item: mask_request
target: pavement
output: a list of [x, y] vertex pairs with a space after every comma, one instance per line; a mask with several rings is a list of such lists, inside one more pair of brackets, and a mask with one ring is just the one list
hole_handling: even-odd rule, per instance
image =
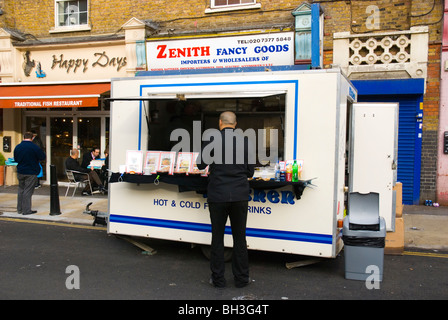
[[[40, 188], [35, 190], [32, 200], [32, 206], [33, 210], [38, 210], [36, 214], [24, 216], [17, 213], [16, 209], [17, 193], [18, 186], [0, 186], [0, 217], [40, 220], [82, 225], [92, 225], [94, 220], [91, 215], [83, 213], [86, 208], [87, 204], [91, 203], [90, 209], [108, 213], [108, 195], [96, 194], [89, 196], [81, 196], [81, 189], [77, 190], [75, 196], [71, 197], [74, 188], [70, 188], [67, 196], [65, 196], [67, 186], [60, 183], [58, 188], [60, 215], [50, 215], [50, 186], [44, 185]], [[448, 251], [448, 206], [432, 207], [420, 205], [405, 205], [403, 209], [404, 233], [404, 250], [417, 250]]]
[[94, 194], [90, 196], [82, 196], [80, 187], [77, 189], [75, 194], [72, 198], [73, 188], [71, 186], [66, 197], [65, 195], [68, 187], [60, 184], [58, 190], [58, 197], [55, 203], [59, 201], [60, 215], [50, 215], [50, 210], [57, 208], [54, 203], [51, 209], [50, 198], [50, 185], [45, 185], [35, 190], [32, 199], [32, 209], [37, 211], [37, 213], [24, 216], [17, 213], [17, 193], [18, 185], [8, 186], [0, 186], [0, 217], [18, 218], [25, 219], [40, 220], [73, 224], [88, 225], [92, 225], [94, 220], [93, 216], [83, 213], [89, 203], [91, 203], [90, 210], [97, 210], [104, 212], [108, 212], [108, 195]]

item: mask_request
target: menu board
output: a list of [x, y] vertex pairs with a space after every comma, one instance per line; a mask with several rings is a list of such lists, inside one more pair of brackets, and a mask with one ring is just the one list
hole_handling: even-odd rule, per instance
[[154, 174], [157, 172], [157, 168], [159, 167], [160, 160], [160, 156], [161, 152], [159, 151], [147, 151], [146, 153], [143, 172], [146, 175]]
[[194, 152], [193, 155], [193, 162], [192, 169], [190, 173], [193, 174], [200, 174], [203, 176], [207, 176], [208, 174], [209, 167], [207, 166], [205, 169], [201, 170], [197, 167], [197, 159], [199, 155], [199, 153], [198, 152]]
[[175, 172], [178, 173], [184, 173], [188, 174], [191, 170], [193, 155], [192, 153], [184, 152], [179, 152], [177, 158], [177, 163]]
[[123, 169], [119, 171], [134, 174], [139, 174], [150, 175], [158, 173], [167, 173], [171, 175], [175, 173], [180, 174], [208, 176], [209, 170], [209, 166], [202, 170], [199, 169], [196, 162], [199, 155], [199, 152], [181, 152], [177, 153], [173, 151], [152, 151], [126, 150], [126, 166], [122, 165]]
[[143, 170], [143, 153], [142, 151], [132, 150], [127, 150], [126, 155], [126, 172], [128, 173], [132, 173], [141, 174]]
[[176, 156], [176, 152], [160, 152], [160, 160], [157, 172], [173, 174], [174, 170], [175, 160]]

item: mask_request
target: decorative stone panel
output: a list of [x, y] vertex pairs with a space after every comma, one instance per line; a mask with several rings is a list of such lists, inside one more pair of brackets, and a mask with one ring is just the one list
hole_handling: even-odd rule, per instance
[[334, 54], [333, 63], [339, 65], [350, 79], [368, 79], [409, 78], [427, 78], [428, 46], [428, 27], [414, 27], [407, 31], [390, 32], [384, 33], [352, 34], [348, 32], [334, 33]]
[[375, 38], [370, 36], [364, 43], [361, 38], [354, 38], [350, 43], [350, 52], [349, 65], [368, 65], [379, 64], [402, 63], [410, 62], [410, 39], [408, 35], [401, 35], [398, 37], [390, 36]]
[[12, 36], [7, 32], [3, 29], [0, 28], [0, 76], [1, 82], [12, 82], [14, 74], [14, 59], [12, 47]]

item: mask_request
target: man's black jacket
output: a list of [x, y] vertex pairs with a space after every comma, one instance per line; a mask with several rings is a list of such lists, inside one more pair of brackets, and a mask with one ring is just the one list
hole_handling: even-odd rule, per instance
[[[250, 187], [247, 179], [254, 175], [255, 160], [251, 161], [249, 154], [255, 159], [255, 151], [252, 145], [248, 140], [248, 138], [243, 136], [231, 128], [225, 128], [219, 132], [222, 144], [216, 144], [212, 136], [210, 142], [203, 145], [201, 154], [202, 162], [197, 164], [199, 169], [203, 169], [209, 164], [209, 181], [207, 190], [208, 202], [224, 202], [247, 201], [249, 197]], [[222, 154], [209, 147], [212, 143], [216, 146], [222, 145]], [[228, 139], [232, 141], [226, 141], [226, 136], [230, 137], [232, 134], [238, 138]], [[206, 158], [208, 153], [213, 157], [212, 161]], [[229, 155], [230, 151], [233, 155], [233, 159]], [[253, 161], [253, 164], [248, 163]]]
[[[85, 173], [88, 173], [92, 170], [85, 168], [81, 167], [76, 159], [71, 158], [73, 157], [68, 157], [65, 162], [66, 170], [70, 170], [77, 171]], [[75, 179], [78, 180], [83, 176], [75, 173]]]
[[92, 153], [93, 152], [87, 152], [89, 153], [85, 153], [82, 158], [81, 167], [88, 169], [87, 167], [89, 166], [91, 161], [100, 158], [98, 157], [93, 158]]

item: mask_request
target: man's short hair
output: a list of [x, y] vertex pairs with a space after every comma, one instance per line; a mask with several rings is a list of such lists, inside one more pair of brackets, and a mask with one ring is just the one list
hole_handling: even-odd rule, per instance
[[29, 132], [25, 132], [24, 137], [23, 135], [24, 139], [33, 139], [34, 136], [33, 133]]
[[223, 124], [234, 125], [236, 124], [236, 116], [234, 112], [230, 111], [226, 111], [222, 113], [221, 112], [219, 120], [221, 120]]

